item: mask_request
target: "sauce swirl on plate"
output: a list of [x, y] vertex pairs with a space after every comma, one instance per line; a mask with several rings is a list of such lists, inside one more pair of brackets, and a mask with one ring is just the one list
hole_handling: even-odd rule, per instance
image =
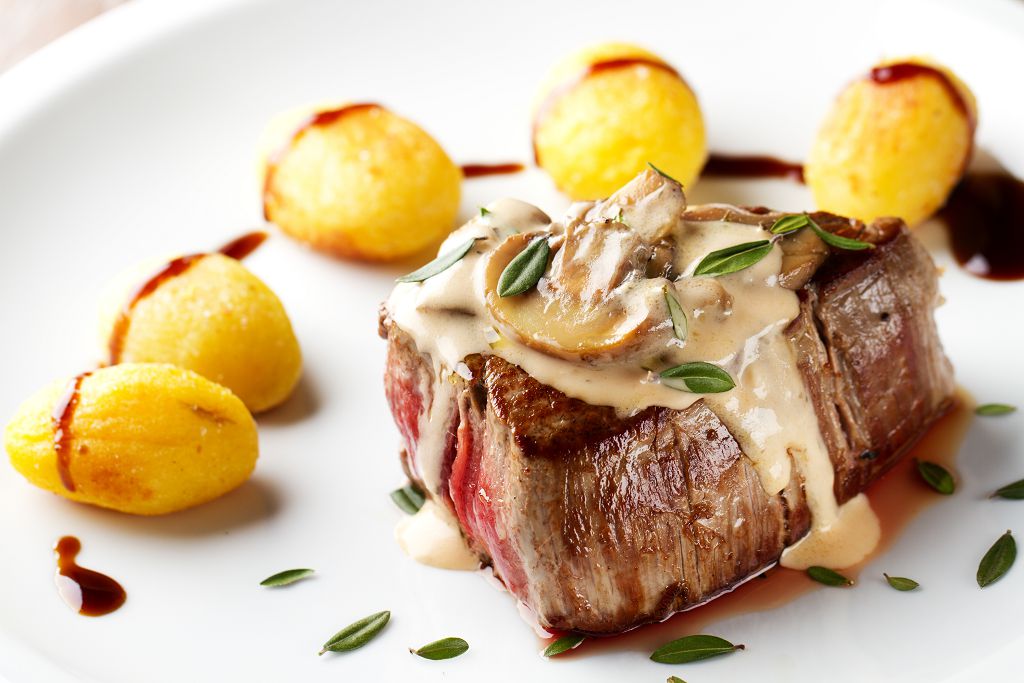
[[953, 191], [938, 217], [947, 225], [952, 253], [958, 262], [970, 274], [987, 279], [1004, 281], [1024, 279], [1024, 183], [1005, 172], [969, 173]]
[[507, 163], [483, 164], [465, 164], [460, 167], [465, 178], [474, 178], [495, 175], [504, 175], [518, 173], [524, 170], [524, 165], [514, 162]]
[[802, 164], [780, 160], [769, 156], [755, 155], [732, 155], [712, 153], [702, 171], [702, 176], [719, 177], [760, 178], [782, 178], [794, 180], [800, 183], [804, 183], [804, 170]]

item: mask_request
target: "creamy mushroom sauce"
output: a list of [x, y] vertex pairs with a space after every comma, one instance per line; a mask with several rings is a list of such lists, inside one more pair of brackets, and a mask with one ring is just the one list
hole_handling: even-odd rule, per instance
[[403, 551], [411, 558], [425, 565], [444, 569], [472, 571], [480, 568], [480, 561], [468, 547], [447, 511], [429, 499], [416, 514], [402, 519], [395, 528], [395, 537]]
[[[453, 373], [466, 377], [469, 371], [462, 361], [472, 354], [495, 354], [525, 370], [538, 381], [589, 404], [611, 406], [626, 417], [652, 405], [682, 410], [702, 398], [730, 430], [755, 468], [767, 493], [775, 495], [789, 483], [794, 463], [802, 475], [812, 518], [812, 531], [783, 554], [782, 565], [800, 569], [816, 564], [841, 569], [863, 560], [879, 542], [879, 524], [863, 493], [839, 508], [833, 493], [833, 468], [785, 330], [799, 312], [798, 294], [779, 285], [782, 256], [779, 245], [753, 267], [721, 277], [693, 277], [697, 264], [711, 251], [771, 237], [761, 226], [721, 221], [680, 221], [675, 228], [674, 271], [682, 275], [672, 282], [663, 278], [641, 279], [613, 293], [660, 305], [652, 312], [663, 320], [648, 333], [656, 347], [645, 341], [641, 351], [591, 362], [556, 357], [527, 346], [495, 319], [487, 307], [485, 271], [488, 255], [512, 233], [533, 232], [560, 236], [565, 230], [534, 206], [510, 198], [490, 204], [487, 211], [451, 234], [438, 251], [442, 254], [474, 237], [478, 241], [460, 262], [422, 283], [397, 284], [386, 305], [392, 322], [413, 337], [420, 351], [430, 357], [434, 372], [433, 403], [422, 419], [415, 468], [427, 489], [439, 493], [441, 461], [449, 425]], [[659, 383], [656, 372], [689, 361], [706, 361], [720, 366], [732, 376], [737, 386], [729, 392], [705, 395], [683, 392]], [[688, 315], [688, 335], [684, 342], [675, 339], [662, 291], [669, 286]], [[647, 220], [663, 220], [661, 206], [641, 203], [623, 208], [628, 225], [642, 234]], [[565, 222], [616, 215], [614, 205], [583, 203], [571, 207]], [[408, 535], [411, 529], [429, 528], [438, 546], [450, 547], [451, 537], [460, 535], [451, 517], [446, 531], [436, 524], [406, 525], [398, 536]], [[420, 514], [437, 517], [440, 505]], [[413, 546], [412, 540], [403, 539], [403, 547]]]

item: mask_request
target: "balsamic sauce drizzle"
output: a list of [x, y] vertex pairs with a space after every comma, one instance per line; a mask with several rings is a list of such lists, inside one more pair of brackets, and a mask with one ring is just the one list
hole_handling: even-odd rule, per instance
[[511, 162], [506, 163], [484, 164], [465, 164], [460, 167], [465, 178], [474, 178], [493, 175], [502, 175], [518, 173], [524, 170], [523, 164]]
[[87, 616], [100, 616], [115, 611], [123, 605], [127, 597], [126, 591], [115, 579], [103, 574], [80, 566], [74, 561], [81, 549], [81, 542], [73, 536], [63, 536], [54, 547], [57, 558], [57, 584], [63, 583], [62, 578], [75, 584], [81, 595], [81, 603], [78, 609], [79, 614]]
[[69, 381], [64, 393], [58, 401], [50, 415], [54, 426], [54, 446], [58, 473], [64, 487], [69, 491], [74, 492], [76, 487], [70, 472], [71, 451], [72, 449], [70, 428], [72, 419], [80, 397], [80, 391], [83, 380], [92, 373], [86, 372], [78, 375]]
[[702, 176], [717, 177], [762, 178], [774, 177], [793, 180], [800, 183], [804, 183], [804, 169], [802, 164], [780, 160], [769, 156], [757, 155], [734, 155], [711, 153], [702, 171]]
[[960, 265], [970, 274], [992, 280], [1007, 281], [1024, 279], [1024, 183], [1005, 172], [968, 173], [955, 188], [938, 216], [947, 227], [952, 254]]

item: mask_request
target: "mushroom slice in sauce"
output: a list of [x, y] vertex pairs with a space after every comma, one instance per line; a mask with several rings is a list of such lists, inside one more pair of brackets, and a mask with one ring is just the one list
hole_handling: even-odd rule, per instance
[[521, 342], [537, 350], [563, 358], [589, 361], [625, 357], [671, 334], [663, 291], [667, 277], [672, 277], [673, 236], [681, 222], [686, 200], [679, 184], [648, 170], [606, 201], [595, 204], [566, 226], [564, 232], [551, 240], [554, 253], [549, 269], [534, 289], [518, 296], [500, 297], [496, 288], [504, 268], [538, 235], [525, 233], [510, 236], [490, 255], [485, 272], [488, 308], [496, 320]]
[[593, 360], [623, 355], [637, 348], [652, 329], [666, 319], [665, 304], [655, 281], [645, 278], [648, 253], [627, 230], [588, 224], [569, 227], [555, 254], [548, 272], [533, 290], [517, 296], [501, 297], [497, 294], [497, 283], [505, 267], [537, 235], [521, 234], [510, 236], [490, 256], [485, 271], [488, 308], [502, 328], [527, 346], [547, 354], [573, 360]]

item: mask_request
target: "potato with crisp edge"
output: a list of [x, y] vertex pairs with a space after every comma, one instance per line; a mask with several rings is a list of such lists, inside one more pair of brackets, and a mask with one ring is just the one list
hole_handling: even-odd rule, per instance
[[376, 104], [355, 104], [323, 109], [308, 109], [304, 115], [289, 111], [270, 123], [264, 135], [264, 216], [290, 235], [317, 248], [342, 257], [371, 261], [390, 261], [412, 255], [441, 240], [452, 229], [459, 207], [462, 173], [430, 135], [411, 122]]
[[232, 392], [190, 371], [167, 364], [124, 364], [100, 369], [81, 379], [77, 403], [70, 415], [65, 436], [67, 472], [75, 490], [69, 490], [62, 481], [58, 463], [55, 409], [68, 392], [68, 380], [55, 382], [24, 402], [6, 427], [4, 437], [5, 448], [15, 469], [34, 485], [76, 501], [140, 515], [157, 515], [188, 508], [218, 497], [242, 484], [252, 473], [258, 456], [257, 427], [243, 404]]
[[549, 173], [557, 187], [574, 199], [593, 199], [609, 196], [651, 163], [686, 186], [696, 179], [707, 158], [704, 124], [696, 96], [678, 73], [657, 55], [636, 46], [620, 43], [608, 43], [587, 48], [571, 55], [555, 66], [545, 79], [535, 111], [533, 143], [537, 163]]
[[918, 58], [881, 63], [866, 77], [851, 83], [838, 97], [819, 132], [805, 166], [805, 177], [819, 209], [869, 222], [884, 216], [898, 216], [911, 226], [923, 221], [941, 207], [965, 170], [971, 154], [977, 113], [974, 95], [949, 69], [929, 61]]
[[[281, 403], [291, 394], [301, 375], [302, 361], [301, 351], [285, 309], [272, 290], [237, 260], [216, 253], [203, 256], [182, 272], [160, 283], [151, 293], [135, 302], [128, 313], [127, 326], [120, 335], [120, 354], [110, 362], [170, 363], [189, 369], [228, 388], [243, 401], [252, 412], [264, 411]], [[126, 290], [108, 296], [101, 323], [104, 341], [108, 341], [114, 333], [118, 316], [132, 296]], [[140, 283], [137, 275], [134, 288]]]

